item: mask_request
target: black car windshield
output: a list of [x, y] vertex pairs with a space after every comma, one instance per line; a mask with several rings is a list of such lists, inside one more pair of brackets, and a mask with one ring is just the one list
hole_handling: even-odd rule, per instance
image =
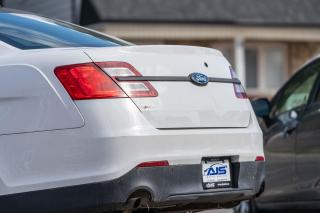
[[0, 40], [8, 44], [17, 48], [26, 50], [29, 49], [55, 48], [68, 47], [102, 47], [123, 46], [128, 44], [122, 41], [114, 39], [102, 34], [75, 25], [30, 14], [10, 13], [0, 13]]

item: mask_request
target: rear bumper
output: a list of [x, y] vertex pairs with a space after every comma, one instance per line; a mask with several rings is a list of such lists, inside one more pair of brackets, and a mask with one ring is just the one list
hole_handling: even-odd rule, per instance
[[176, 209], [182, 209], [187, 206], [193, 205], [196, 209], [198, 204], [203, 207], [205, 205], [216, 206], [247, 199], [255, 195], [259, 190], [265, 176], [264, 171], [264, 162], [243, 162], [239, 163], [232, 163], [232, 170], [233, 188], [223, 189], [204, 190], [202, 186], [201, 164], [187, 165], [180, 165], [165, 167], [143, 168], [136, 168], [127, 173], [119, 178], [109, 181], [66, 187], [0, 196], [0, 212], [50, 212], [61, 211], [88, 212], [93, 209], [109, 209], [109, 210], [130, 208], [127, 203], [129, 197], [138, 190], [149, 193], [151, 197], [151, 201], [150, 205], [154, 207], [170, 207]]

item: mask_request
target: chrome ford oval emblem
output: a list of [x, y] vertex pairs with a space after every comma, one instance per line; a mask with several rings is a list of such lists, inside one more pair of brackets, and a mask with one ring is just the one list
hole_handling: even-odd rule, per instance
[[200, 86], [204, 86], [208, 84], [209, 80], [209, 78], [205, 75], [201, 73], [198, 73], [194, 72], [196, 73], [192, 73], [189, 75], [191, 82], [195, 84], [196, 85]]

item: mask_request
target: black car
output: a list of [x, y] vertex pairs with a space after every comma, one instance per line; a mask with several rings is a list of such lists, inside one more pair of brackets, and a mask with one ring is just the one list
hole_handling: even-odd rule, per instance
[[253, 107], [257, 115], [261, 121], [261, 126], [264, 133], [264, 147], [266, 158], [266, 176], [264, 192], [255, 199], [240, 206], [240, 212], [256, 212], [261, 209], [265, 210], [298, 209], [304, 210], [320, 209], [320, 96], [319, 92], [320, 88], [320, 57], [306, 64], [281, 88], [270, 102], [266, 99], [259, 99], [252, 102]]

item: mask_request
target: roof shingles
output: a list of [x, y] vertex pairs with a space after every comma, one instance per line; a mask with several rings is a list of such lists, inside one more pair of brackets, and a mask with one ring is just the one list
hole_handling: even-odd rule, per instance
[[229, 23], [249, 25], [259, 25], [263, 24], [268, 25], [320, 25], [320, 0], [103, 0], [90, 0], [97, 13], [100, 21], [135, 22], [187, 22], [222, 23]]

